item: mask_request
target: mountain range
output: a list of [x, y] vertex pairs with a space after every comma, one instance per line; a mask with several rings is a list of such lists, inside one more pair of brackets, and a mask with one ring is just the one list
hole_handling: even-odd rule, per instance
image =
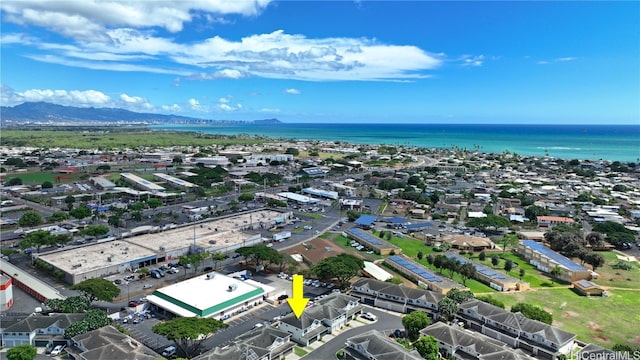
[[61, 105], [44, 102], [26, 102], [12, 107], [0, 106], [0, 125], [4, 126], [33, 125], [37, 124], [48, 125], [73, 125], [77, 124], [88, 125], [131, 124], [156, 124], [163, 123], [192, 124], [280, 124], [280, 120], [274, 119], [250, 120], [219, 120], [196, 118], [183, 116], [133, 112], [128, 110], [116, 108], [99, 108], [89, 107], [85, 108]]

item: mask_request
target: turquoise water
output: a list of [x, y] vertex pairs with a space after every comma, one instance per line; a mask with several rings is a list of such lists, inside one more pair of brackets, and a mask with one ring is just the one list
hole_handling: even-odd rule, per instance
[[155, 130], [191, 131], [210, 134], [263, 136], [272, 138], [338, 141], [356, 144], [380, 144], [413, 146], [433, 148], [449, 148], [456, 147], [471, 150], [477, 149], [487, 153], [501, 153], [507, 151], [529, 156], [550, 156], [566, 159], [597, 159], [640, 162], [640, 126], [632, 125], [614, 125], [610, 126], [592, 125], [521, 125], [429, 124], [324, 124], [284, 123], [276, 125], [184, 125], [169, 124], [149, 126]]

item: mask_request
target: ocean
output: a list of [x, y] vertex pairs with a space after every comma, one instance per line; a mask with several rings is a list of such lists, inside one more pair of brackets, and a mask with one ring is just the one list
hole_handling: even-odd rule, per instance
[[549, 156], [565, 159], [575, 159], [606, 160], [628, 162], [640, 162], [640, 125], [560, 125], [462, 124], [335, 124], [284, 123], [273, 125], [187, 125], [175, 124], [153, 125], [149, 127], [154, 130], [186, 131], [212, 134], [261, 136], [270, 138], [333, 141], [338, 141], [356, 144], [398, 145], [432, 148], [458, 148], [470, 150], [478, 150], [485, 153], [498, 153], [509, 152], [527, 156]]

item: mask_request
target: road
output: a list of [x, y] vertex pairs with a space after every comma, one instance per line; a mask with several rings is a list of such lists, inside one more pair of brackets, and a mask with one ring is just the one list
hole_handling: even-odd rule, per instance
[[335, 358], [335, 355], [337, 351], [345, 347], [345, 343], [348, 338], [364, 333], [371, 330], [386, 330], [403, 329], [401, 318], [399, 315], [382, 311], [378, 309], [370, 307], [366, 307], [366, 311], [370, 312], [377, 316], [378, 320], [372, 324], [361, 326], [345, 331], [329, 341], [325, 344], [304, 357], [305, 360], [322, 360]]

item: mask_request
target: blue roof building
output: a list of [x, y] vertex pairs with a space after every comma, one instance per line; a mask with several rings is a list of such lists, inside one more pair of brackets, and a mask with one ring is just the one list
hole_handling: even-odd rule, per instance
[[539, 270], [545, 272], [550, 273], [556, 266], [560, 269], [560, 273], [556, 278], [568, 282], [573, 282], [581, 280], [590, 280], [592, 276], [591, 270], [556, 252], [542, 244], [533, 240], [522, 240], [517, 251], [527, 260]]
[[399, 272], [404, 274], [416, 280], [418, 284], [424, 286], [429, 290], [445, 294], [454, 288], [461, 290], [468, 290], [468, 289], [454, 281], [444, 277], [435, 274], [422, 265], [417, 263], [402, 255], [394, 255], [385, 259], [385, 263]]
[[512, 291], [525, 290], [529, 288], [529, 284], [503, 273], [490, 268], [482, 264], [476, 263], [456, 253], [447, 253], [443, 255], [447, 257], [447, 258], [454, 259], [463, 264], [469, 263], [473, 265], [476, 270], [476, 279], [487, 284], [494, 289], [500, 291]]
[[392, 251], [396, 254], [402, 253], [402, 249], [369, 233], [361, 229], [353, 227], [346, 230], [348, 237], [355, 240], [360, 242], [364, 246], [373, 250], [378, 254], [383, 255], [389, 255]]
[[373, 215], [361, 215], [354, 223], [358, 226], [368, 228], [370, 228], [377, 219], [377, 217]]

